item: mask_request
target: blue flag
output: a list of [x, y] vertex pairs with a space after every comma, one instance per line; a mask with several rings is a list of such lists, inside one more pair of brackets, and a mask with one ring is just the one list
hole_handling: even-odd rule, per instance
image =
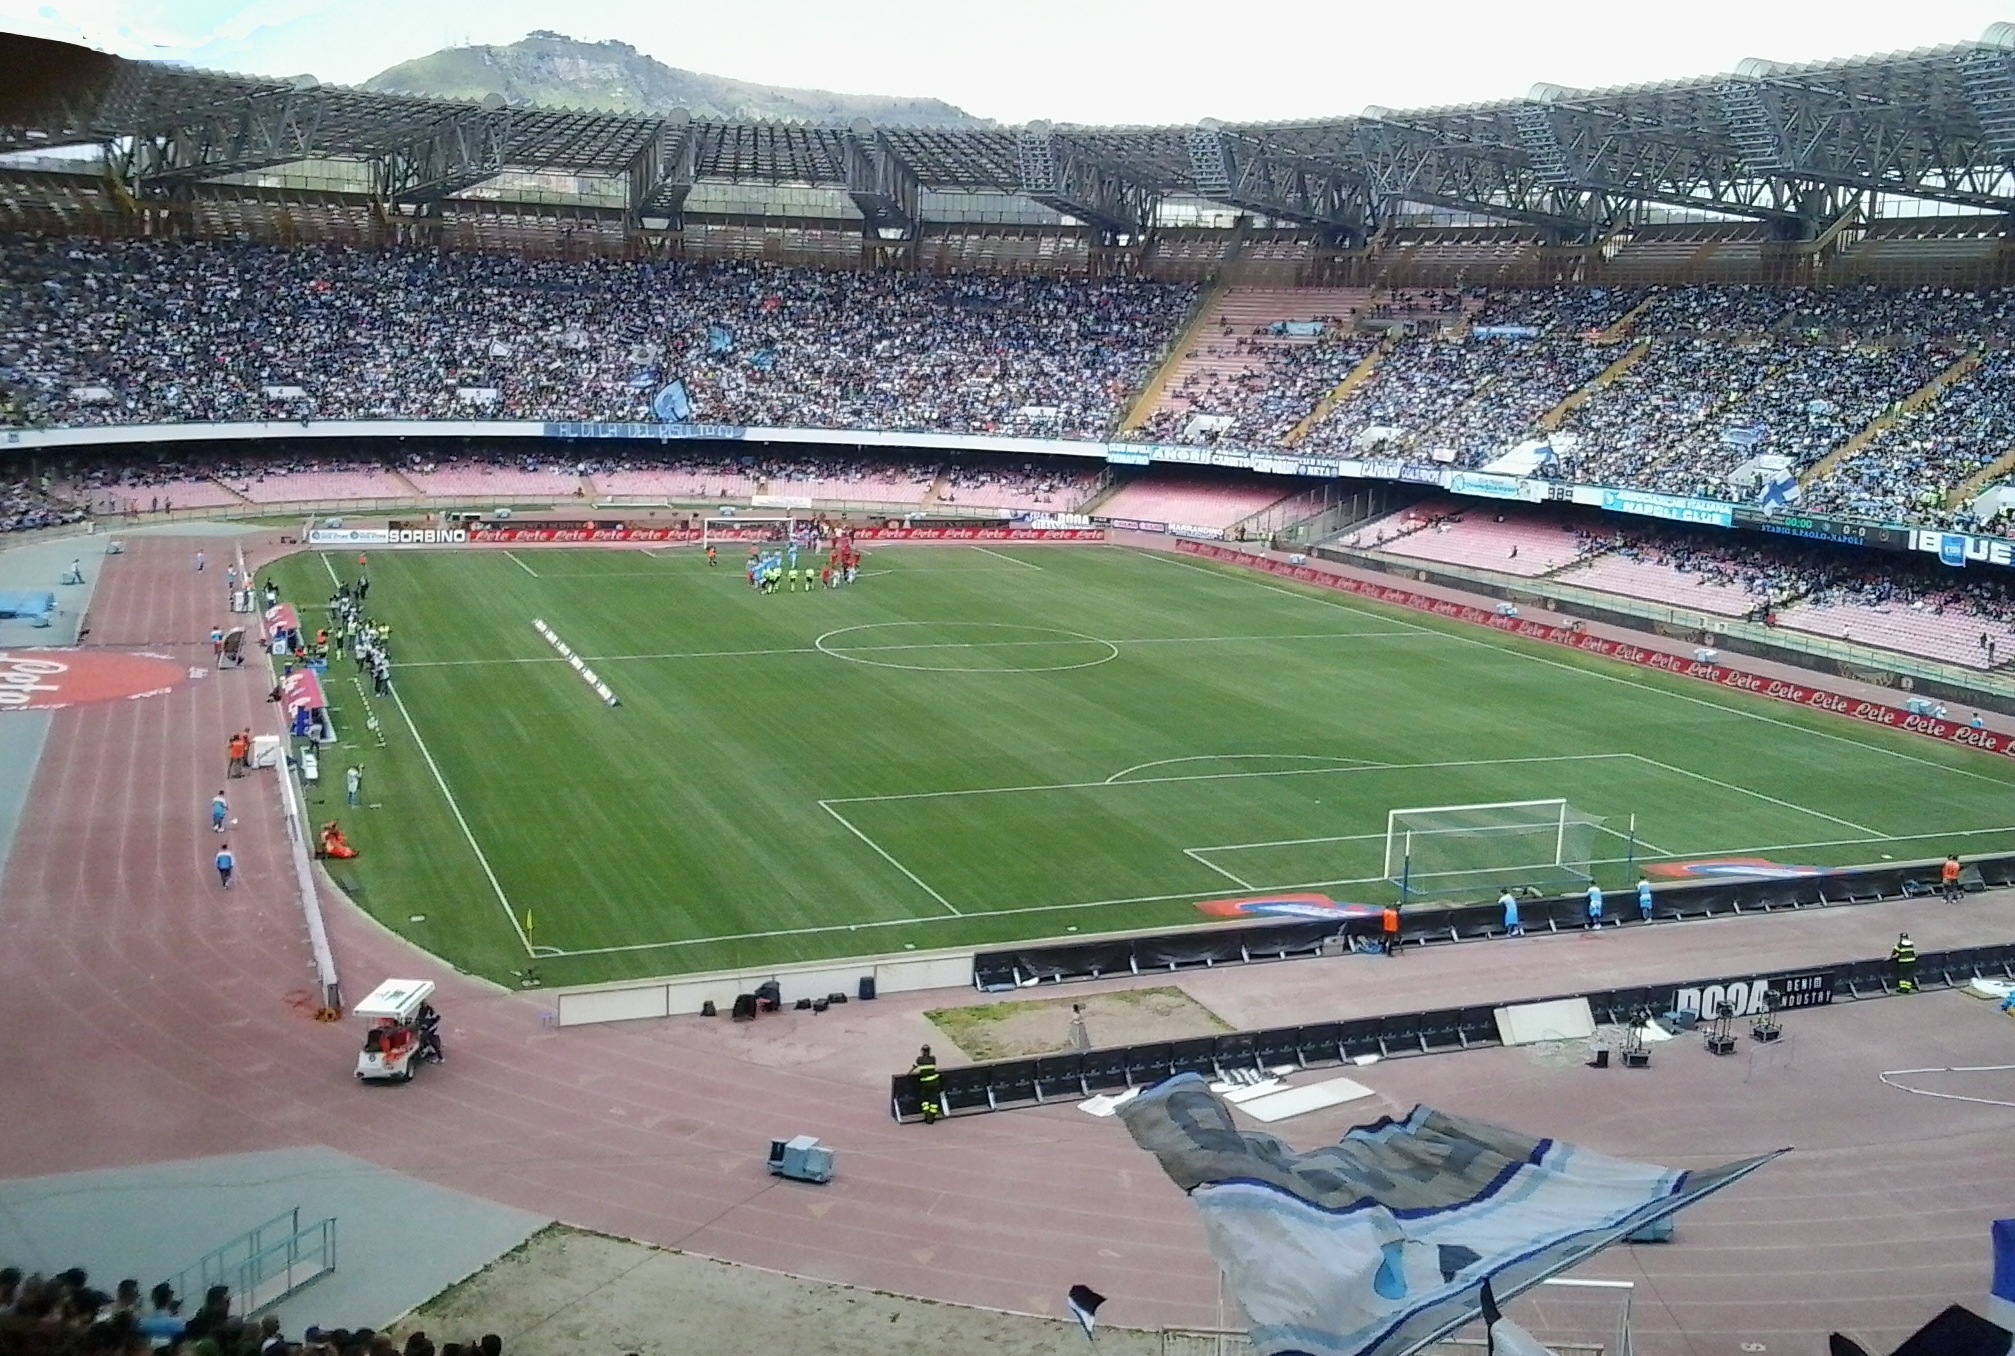
[[708, 352], [713, 355], [727, 354], [732, 348], [733, 344], [731, 331], [726, 326], [710, 325], [708, 335]]
[[662, 423], [683, 423], [690, 420], [693, 412], [691, 402], [683, 382], [673, 381], [662, 388], [654, 398], [651, 407], [653, 415]]

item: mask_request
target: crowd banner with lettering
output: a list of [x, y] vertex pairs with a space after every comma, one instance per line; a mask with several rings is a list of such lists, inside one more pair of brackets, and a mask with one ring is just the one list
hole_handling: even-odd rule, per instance
[[1176, 543], [1180, 552], [1232, 562], [1282, 577], [1505, 632], [1511, 634], [1771, 698], [2008, 757], [2015, 757], [2015, 737], [1803, 684], [1746, 672], [1723, 664], [1700, 661], [1543, 622], [1522, 619], [1380, 583], [1348, 577], [1203, 542], [1183, 540]]
[[1724, 502], [1653, 493], [1603, 488], [1600, 492], [1600, 506], [1605, 510], [1686, 523], [1729, 527], [1733, 525], [1733, 506]]
[[1473, 497], [1530, 502], [1543, 502], [1547, 493], [1546, 483], [1522, 477], [1493, 473], [1466, 471], [1456, 471], [1449, 474], [1448, 488], [1452, 493]]
[[1970, 562], [1991, 564], [2004, 567], [2015, 565], [2015, 543], [2001, 538], [1976, 536], [1964, 533], [1911, 529], [1909, 535], [1909, 550], [1936, 555], [1947, 566], [1963, 567]]

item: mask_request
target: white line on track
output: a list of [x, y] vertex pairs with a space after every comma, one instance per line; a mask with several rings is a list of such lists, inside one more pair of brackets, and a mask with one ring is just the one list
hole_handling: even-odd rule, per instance
[[[906, 926], [952, 921], [946, 914], [789, 929], [781, 929], [569, 951], [541, 949], [541, 955], [581, 956], [682, 948], [694, 946]], [[1853, 838], [1794, 843], [1719, 847], [1665, 855], [1672, 858], [1707, 859], [1875, 843], [1897, 843], [2015, 833], [2015, 825], [2001, 827], [1870, 838]], [[1067, 912], [1134, 904], [1204, 900], [1213, 892], [1182, 893], [967, 912], [960, 917], [969, 920], [1053, 912]], [[1383, 876], [1291, 885], [1270, 885], [1254, 891], [1269, 893], [1326, 885], [1383, 883]], [[1596, 865], [1619, 865], [1631, 858], [1600, 859]], [[1640, 862], [1651, 860], [1654, 854], [1641, 854], [1633, 860]]]
[[[515, 911], [445, 779], [395, 686], [392, 690], [392, 697], [408, 727], [416, 747], [424, 759], [507, 918], [528, 956], [545, 956], [557, 953], [551, 948], [534, 948], [524, 930]], [[341, 581], [327, 555], [321, 557], [333, 581], [340, 585]]]
[[[1632, 688], [1834, 742], [1841, 743], [1947, 773], [2008, 788], [2011, 782], [1964, 767], [1941, 763], [1897, 749], [1776, 718], [1765, 713], [1658, 686], [1600, 668], [1583, 667], [1461, 632], [1472, 627], [1470, 623], [1457, 623], [1458, 629], [1432, 632], [1463, 644], [1489, 649], [1505, 655], [1606, 682]], [[1390, 621], [1383, 614], [1370, 612], [1312, 592], [1302, 592], [1246, 578], [1253, 586], [1353, 613]], [[1251, 573], [1241, 569], [1236, 573], [1214, 570], [1139, 548], [1122, 548], [1126, 551], [1223, 578], [1243, 578]]]
[[953, 916], [960, 916], [960, 910], [950, 904], [944, 897], [844, 816], [825, 801], [819, 801], [819, 805], [839, 823], [944, 908]]
[[535, 579], [540, 578], [539, 574], [521, 559], [512, 551], [507, 550], [502, 553], [516, 564], [525, 572]]
[[999, 551], [990, 549], [984, 546], [974, 545], [970, 549], [999, 560], [1031, 570], [1041, 571], [1042, 567], [1005, 554]]

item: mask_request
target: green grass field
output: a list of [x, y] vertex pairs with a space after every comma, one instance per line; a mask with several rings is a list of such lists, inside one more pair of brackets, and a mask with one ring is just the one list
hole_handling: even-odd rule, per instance
[[[852, 589], [758, 597], [730, 560], [712, 571], [693, 551], [379, 552], [372, 561], [371, 613], [392, 625], [397, 697], [367, 700], [347, 662], [327, 676], [345, 746], [327, 759], [319, 818], [340, 817], [362, 856], [335, 874], [385, 925], [464, 968], [507, 982], [534, 950], [547, 985], [1192, 923], [1195, 900], [1297, 886], [1373, 903], [1395, 896], [1382, 877], [1386, 812], [1398, 807], [1561, 797], [1606, 820], [1598, 879], [1621, 885], [1631, 816], [1640, 858], [1758, 854], [1795, 864], [1835, 865], [2015, 848], [2015, 763], [1545, 646], [1179, 558], [1121, 549], [936, 546], [873, 550]], [[274, 572], [311, 627], [349, 556], [305, 553]], [[623, 705], [608, 710], [532, 628], [541, 617], [612, 684]], [[366, 809], [343, 809], [341, 768], [363, 761]]]

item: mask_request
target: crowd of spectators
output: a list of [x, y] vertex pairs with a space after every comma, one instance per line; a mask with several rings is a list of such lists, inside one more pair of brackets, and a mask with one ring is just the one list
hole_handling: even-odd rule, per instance
[[138, 1279], [121, 1280], [110, 1294], [92, 1286], [87, 1271], [75, 1267], [53, 1275], [24, 1275], [18, 1267], [0, 1267], [0, 1351], [28, 1356], [143, 1356], [157, 1352], [175, 1356], [502, 1356], [503, 1342], [495, 1334], [437, 1345], [420, 1331], [400, 1342], [366, 1327], [354, 1330], [307, 1328], [298, 1340], [290, 1339], [275, 1316], [242, 1317], [233, 1313], [229, 1286], [213, 1285], [190, 1313], [168, 1283], [156, 1284], [144, 1296]]
[[76, 502], [59, 497], [39, 478], [22, 477], [0, 481], [0, 532], [24, 531], [61, 526], [80, 521], [86, 516], [86, 510]]
[[[0, 420], [46, 424], [320, 419], [459, 418], [649, 421], [661, 389], [682, 382], [693, 422], [1103, 439], [1175, 337], [1196, 299], [1193, 287], [1145, 281], [880, 273], [732, 264], [554, 259], [231, 243], [7, 237], [0, 262]], [[1236, 360], [1178, 386], [1132, 437], [1275, 449], [1379, 342], [1388, 346], [1379, 369], [1298, 441], [1300, 453], [1365, 453], [1477, 468], [1540, 434], [1539, 419], [1627, 350], [1594, 337], [1649, 343], [1643, 358], [1568, 414], [1549, 473], [1580, 481], [1742, 500], [1782, 475], [1804, 476], [1967, 352], [1982, 352], [1982, 364], [1809, 485], [1808, 509], [1963, 527], [1979, 525], [1965, 505], [1946, 506], [1954, 487], [2015, 450], [2015, 384], [2000, 345], [2015, 322], [2015, 289], [1694, 286], [1389, 292], [1328, 325], [1320, 336], [1230, 335]], [[5, 491], [3, 522], [35, 526], [71, 511], [17, 482]], [[178, 479], [168, 462], [94, 487], [137, 507], [141, 488]], [[250, 458], [209, 477], [239, 488], [280, 471]], [[351, 464], [341, 456], [303, 460], [299, 469], [326, 471]]]
[[1102, 438], [1179, 329], [1195, 300], [1192, 287], [1146, 281], [881, 274], [735, 264], [530, 259], [470, 254], [269, 247], [223, 242], [98, 241], [9, 237], [0, 256], [0, 373], [30, 421], [63, 424], [315, 419], [466, 418], [645, 421], [662, 384], [683, 380], [694, 421], [742, 425], [1008, 432], [1070, 438]]

